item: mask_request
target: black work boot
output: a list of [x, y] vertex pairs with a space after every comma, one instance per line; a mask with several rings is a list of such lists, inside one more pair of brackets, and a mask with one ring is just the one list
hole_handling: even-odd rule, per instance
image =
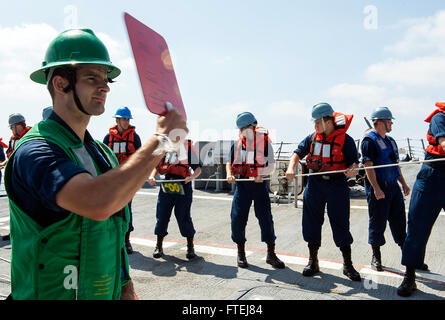
[[420, 270], [424, 271], [428, 271], [429, 270], [428, 265], [424, 263], [419, 269]]
[[310, 277], [319, 272], [320, 270], [319, 271], [318, 256], [317, 258], [319, 246], [320, 245], [308, 243], [308, 246], [310, 255], [309, 260], [307, 265], [303, 270], [302, 274], [305, 276]]
[[[428, 265], [424, 263], [423, 264], [420, 268], [417, 269], [424, 271], [428, 271], [429, 269]], [[403, 243], [399, 244], [400, 247], [403, 252], [403, 248], [404, 242], [401, 242]]]
[[383, 269], [381, 261], [381, 256], [380, 247], [378, 246], [372, 246], [373, 256], [372, 254], [371, 269], [373, 270], [380, 271], [378, 272], [383, 271]]
[[130, 236], [130, 232], [128, 231], [125, 236], [125, 249], [126, 247], [127, 254], [131, 254], [133, 253], [133, 249], [130, 242], [129, 238]]
[[275, 268], [281, 269], [285, 268], [285, 264], [276, 256], [275, 251], [275, 243], [271, 242], [269, 243], [267, 243], [267, 252], [266, 263], [270, 264], [271, 265]]
[[238, 249], [237, 263], [238, 267], [243, 268], [247, 268], [248, 266], [248, 265], [245, 253], [245, 243], [243, 242], [239, 242], [241, 243], [237, 243]]
[[342, 253], [344, 261], [343, 270], [343, 274], [347, 276], [350, 279], [354, 281], [361, 281], [361, 278], [359, 273], [354, 269], [351, 258], [351, 247], [349, 246], [343, 246], [345, 247], [340, 247], [340, 249]]
[[195, 258], [196, 256], [194, 249], [193, 239], [193, 235], [192, 237], [187, 237], [187, 249], [186, 258], [190, 260], [191, 259]]
[[163, 240], [164, 237], [162, 237], [158, 235], [157, 237], [157, 241], [155, 249], [153, 253], [153, 257], [155, 258], [159, 258], [163, 256], [163, 250], [162, 246]]
[[400, 286], [398, 287], [397, 292], [398, 295], [404, 297], [409, 297], [417, 288], [415, 280], [416, 277], [415, 272], [415, 268], [413, 268], [407, 267], [405, 273], [404, 278]]

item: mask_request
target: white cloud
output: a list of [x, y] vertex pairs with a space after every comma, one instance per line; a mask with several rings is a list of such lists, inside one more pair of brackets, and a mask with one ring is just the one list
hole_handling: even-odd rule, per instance
[[364, 85], [356, 84], [342, 83], [332, 87], [328, 89], [328, 93], [331, 97], [335, 98], [346, 99], [352, 99], [358, 103], [367, 105], [376, 103], [381, 101], [386, 94], [386, 90], [385, 88], [372, 85]]
[[396, 85], [429, 87], [430, 86], [443, 86], [445, 75], [445, 56], [425, 56], [407, 60], [401, 60], [392, 58], [385, 61], [374, 64], [368, 67], [366, 71], [366, 77], [369, 81], [386, 83]]
[[38, 59], [40, 62], [43, 61], [43, 57], [49, 43], [58, 33], [53, 27], [47, 24], [36, 24], [32, 25], [24, 24], [19, 26], [0, 28], [0, 40], [2, 44], [0, 51], [2, 58], [16, 58], [22, 54], [26, 54], [27, 57], [32, 57], [32, 59]]
[[423, 121], [433, 108], [435, 101], [430, 100], [432, 96], [437, 96], [442, 90], [445, 77], [445, 11], [440, 11], [430, 17], [424, 17], [399, 21], [393, 29], [405, 29], [402, 38], [394, 43], [386, 46], [382, 51], [388, 56], [381, 61], [371, 64], [364, 70], [364, 82], [355, 84], [341, 83], [333, 86], [327, 90], [333, 104], [345, 111], [352, 110], [356, 119], [351, 126], [350, 131], [354, 136], [359, 137], [365, 128], [364, 116], [369, 117], [373, 109], [380, 106], [388, 106], [396, 119], [394, 135], [405, 137], [424, 137], [426, 125]]
[[426, 98], [415, 98], [403, 95], [393, 95], [393, 91], [386, 88], [372, 85], [340, 84], [329, 89], [328, 91], [332, 99], [332, 105], [339, 107], [339, 112], [347, 113], [352, 109], [356, 115], [369, 116], [374, 108], [382, 106], [388, 106], [394, 114], [415, 117], [419, 112], [421, 113], [432, 103]]
[[235, 116], [240, 113], [248, 111], [254, 113], [250, 104], [243, 102], [239, 102], [235, 103], [211, 108], [211, 112], [217, 115], [222, 116], [228, 115], [233, 118], [235, 114]]
[[407, 29], [404, 35], [403, 39], [394, 44], [389, 45], [384, 48], [385, 52], [402, 57], [424, 55], [428, 55], [432, 53], [445, 53], [445, 11], [439, 11], [433, 16], [422, 18], [403, 20], [399, 25]]
[[289, 100], [285, 100], [272, 103], [267, 107], [267, 116], [278, 117], [291, 117], [295, 116], [301, 118], [310, 119], [310, 115], [311, 107], [307, 105], [302, 102]]
[[127, 68], [131, 68], [135, 69], [133, 56], [132, 56], [129, 44], [126, 42], [123, 43], [113, 38], [107, 34], [103, 33], [96, 33], [97, 37], [104, 43], [109, 53], [110, 58], [111, 62], [121, 69]]
[[395, 86], [399, 85], [411, 87], [415, 86], [426, 87], [438, 87], [443, 85], [443, 80], [445, 76], [445, 11], [439, 11], [435, 15], [428, 17], [404, 20], [398, 25], [407, 28], [401, 40], [384, 48], [384, 52], [392, 56], [384, 61], [373, 64], [368, 67], [365, 73], [366, 79], [372, 82], [380, 82]]
[[2, 98], [2, 108], [6, 111], [0, 125], [0, 135], [4, 137], [10, 135], [7, 125], [7, 119], [8, 115], [15, 112], [19, 112], [23, 114], [27, 120], [28, 124], [32, 124], [40, 119], [42, 109], [51, 104], [50, 99], [44, 86], [35, 83], [30, 80], [29, 75], [41, 66], [47, 47], [50, 42], [58, 33], [52, 26], [45, 24], [23, 24], [23, 25], [12, 27], [0, 27], [0, 70], [2, 70], [2, 77], [0, 77], [0, 95]]

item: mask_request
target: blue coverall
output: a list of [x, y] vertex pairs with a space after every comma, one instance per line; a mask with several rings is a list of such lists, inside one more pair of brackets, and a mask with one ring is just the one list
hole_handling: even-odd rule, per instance
[[156, 220], [157, 220], [154, 233], [159, 236], [164, 237], [168, 234], [167, 230], [171, 215], [174, 207], [174, 212], [179, 228], [180, 232], [183, 237], [193, 237], [196, 231], [195, 231], [191, 216], [191, 208], [193, 193], [191, 182], [187, 184], [182, 184], [184, 191], [184, 195], [178, 194], [172, 194], [163, 192], [162, 188], [160, 188], [157, 204], [156, 215]]
[[[423, 164], [417, 176], [412, 192], [409, 206], [407, 236], [403, 247], [402, 256], [402, 264], [408, 267], [415, 268], [421, 268], [424, 262], [426, 247], [432, 228], [441, 210], [445, 208], [445, 198], [443, 195], [445, 188], [445, 161]], [[438, 113], [432, 119], [428, 130], [437, 142], [440, 137], [445, 137], [445, 113]], [[433, 159], [441, 157], [425, 152], [425, 160]]]
[[[365, 190], [367, 197], [369, 218], [368, 237], [368, 243], [372, 246], [383, 246], [386, 242], [384, 237], [387, 221], [389, 222], [390, 229], [395, 242], [399, 245], [402, 245], [406, 236], [406, 217], [404, 199], [401, 189], [397, 181], [400, 175], [399, 167], [395, 166], [394, 167], [378, 168], [374, 169], [376, 174], [377, 182], [385, 195], [384, 199], [377, 200], [374, 193], [374, 189], [366, 178], [365, 183]], [[387, 135], [383, 139], [376, 131], [372, 131], [365, 136], [362, 142], [361, 148], [362, 154], [362, 162], [371, 161], [374, 166], [396, 163], [398, 162], [398, 149], [395, 140]]]

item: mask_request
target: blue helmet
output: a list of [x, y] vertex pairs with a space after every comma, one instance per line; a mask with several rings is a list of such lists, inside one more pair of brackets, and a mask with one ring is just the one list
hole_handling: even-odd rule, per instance
[[53, 110], [53, 108], [54, 107], [50, 106], [45, 108], [42, 110], [42, 120], [46, 120], [49, 117]]
[[131, 112], [128, 107], [122, 107], [118, 109], [117, 108], [116, 114], [115, 112], [114, 118], [124, 118], [133, 119], [132, 116]]
[[386, 107], [378, 107], [372, 112], [371, 116], [371, 120], [376, 120], [391, 119], [395, 119], [392, 115], [391, 111]]
[[23, 115], [19, 113], [14, 113], [16, 114], [11, 114], [9, 117], [8, 124], [9, 122], [9, 126], [23, 122], [25, 122], [25, 119]]
[[248, 112], [243, 112], [237, 116], [236, 123], [238, 129], [241, 129], [253, 124], [257, 125], [257, 121], [255, 117], [252, 113]]
[[314, 105], [312, 109], [312, 120], [314, 121], [321, 118], [328, 116], [332, 116], [334, 112], [334, 111], [330, 104], [326, 103], [319, 103], [315, 105]]

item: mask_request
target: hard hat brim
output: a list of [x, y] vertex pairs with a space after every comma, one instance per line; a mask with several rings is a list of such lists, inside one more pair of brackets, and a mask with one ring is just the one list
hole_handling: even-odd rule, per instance
[[39, 69], [33, 72], [30, 76], [31, 80], [37, 83], [43, 84], [47, 84], [46, 73], [47, 70], [52, 68], [65, 66], [92, 65], [99, 65], [109, 67], [108, 76], [111, 79], [113, 79], [120, 75], [121, 70], [112, 64], [112, 63], [101, 60], [81, 61], [75, 61], [69, 60], [71, 61], [61, 61], [50, 63]]
[[112, 117], [115, 118], [120, 118], [133, 119], [133, 117], [131, 116], [122, 116], [116, 115]]
[[397, 119], [391, 116], [390, 118], [380, 118], [374, 117], [370, 119], [372, 120], [393, 120]]

